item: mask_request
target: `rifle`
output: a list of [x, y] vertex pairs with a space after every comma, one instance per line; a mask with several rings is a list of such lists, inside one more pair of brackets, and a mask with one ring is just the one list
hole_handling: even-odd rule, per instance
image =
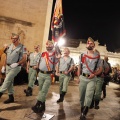
[[55, 46], [55, 51], [58, 56], [58, 54], [62, 55], [61, 52], [61, 51], [58, 45], [56, 43]]

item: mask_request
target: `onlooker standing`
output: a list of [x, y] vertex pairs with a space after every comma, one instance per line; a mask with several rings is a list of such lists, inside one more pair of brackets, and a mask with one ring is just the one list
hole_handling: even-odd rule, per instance
[[118, 82], [116, 83], [120, 84], [120, 69], [118, 69]]
[[[0, 70], [3, 68], [1, 67], [5, 65], [6, 56], [5, 51], [6, 51], [8, 46], [7, 45], [6, 43], [1, 50], [0, 48]], [[0, 71], [0, 84], [1, 86], [3, 82], [5, 77], [5, 69], [4, 71]]]
[[116, 82], [117, 82], [117, 74], [118, 76], [117, 71], [117, 67], [114, 67], [113, 72], [114, 72], [113, 77], [113, 81]]

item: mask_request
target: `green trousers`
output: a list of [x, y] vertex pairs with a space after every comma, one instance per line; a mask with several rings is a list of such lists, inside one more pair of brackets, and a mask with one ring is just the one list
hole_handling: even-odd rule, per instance
[[104, 78], [98, 77], [96, 79], [96, 84], [94, 96], [94, 100], [101, 100], [102, 87], [104, 80]]
[[91, 78], [93, 79], [88, 79], [85, 77], [81, 75], [80, 76], [79, 90], [80, 92], [80, 101], [81, 107], [86, 106], [90, 107], [92, 100], [95, 88], [96, 78], [97, 77]]
[[37, 70], [33, 69], [34, 68], [29, 68], [28, 81], [29, 79], [28, 87], [33, 88], [34, 86], [35, 81], [37, 76]]
[[60, 87], [59, 91], [60, 95], [62, 92], [67, 92], [68, 84], [70, 80], [70, 76], [68, 76], [64, 74], [60, 74], [59, 79], [59, 83]]
[[14, 88], [13, 87], [15, 75], [16, 77], [17, 75], [20, 71], [21, 70], [21, 66], [17, 66], [16, 68], [11, 68], [10, 66], [6, 66], [6, 76], [2, 85], [0, 88], [0, 92], [3, 93], [7, 90], [8, 90], [8, 95], [14, 94]]
[[39, 85], [39, 92], [37, 98], [38, 101], [45, 102], [46, 101], [46, 97], [50, 86], [51, 84], [51, 75], [50, 74], [46, 74], [42, 73], [39, 72], [38, 77], [39, 77], [38, 81]]

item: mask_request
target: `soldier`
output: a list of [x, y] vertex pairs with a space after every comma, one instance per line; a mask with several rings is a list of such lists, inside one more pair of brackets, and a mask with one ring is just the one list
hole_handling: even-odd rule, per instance
[[67, 48], [64, 48], [64, 53], [63, 57], [61, 57], [59, 62], [56, 67], [56, 73], [59, 77], [59, 81], [60, 85], [59, 89], [60, 97], [57, 101], [57, 103], [62, 102], [63, 102], [64, 98], [65, 95], [67, 91], [68, 85], [70, 78], [70, 74], [71, 76], [70, 72], [74, 69], [74, 60], [69, 56], [70, 52], [71, 51]]
[[28, 86], [27, 91], [25, 88], [24, 92], [26, 93], [26, 96], [32, 96], [32, 92], [34, 85], [35, 81], [37, 77], [38, 64], [37, 61], [39, 61], [41, 54], [39, 52], [40, 46], [38, 45], [36, 46], [34, 46], [34, 52], [30, 54], [27, 65], [28, 80]]
[[[81, 55], [78, 68], [78, 74], [79, 80], [78, 78], [79, 86], [80, 96], [81, 112], [80, 120], [85, 120], [86, 118], [86, 116], [88, 112], [88, 110], [91, 104], [93, 95], [94, 94], [96, 79], [96, 75], [100, 74], [102, 71], [102, 67], [100, 62], [99, 64], [99, 57], [100, 57], [98, 53], [93, 50], [95, 46], [94, 40], [90, 37], [89, 37], [87, 41], [87, 43], [86, 47], [88, 50], [84, 53]], [[95, 72], [95, 67], [97, 63], [97, 67], [99, 67], [99, 70]]]
[[[12, 38], [11, 36], [12, 43], [9, 47], [6, 52], [7, 55], [6, 60], [6, 76], [4, 81], [0, 89], [0, 98], [7, 89], [8, 91], [9, 99], [8, 99], [5, 101], [3, 102], [6, 104], [14, 102], [14, 98], [13, 94], [14, 94], [13, 84], [15, 76], [20, 72], [21, 68], [21, 64], [25, 62], [26, 60], [26, 50], [25, 46], [24, 46], [20, 43], [19, 36], [20, 35], [16, 34], [12, 33]], [[2, 69], [3, 71], [3, 66]]]
[[53, 50], [54, 46], [52, 41], [47, 41], [46, 45], [46, 49], [47, 51], [42, 53], [40, 61], [38, 61], [39, 65], [38, 81], [39, 85], [39, 92], [37, 98], [37, 104], [36, 102], [35, 106], [32, 107], [32, 110], [36, 113], [43, 113], [41, 112], [45, 111], [45, 106], [46, 96], [48, 92], [49, 88], [51, 84], [51, 73], [52, 75], [54, 68], [55, 70], [55, 66], [54, 66], [58, 61], [61, 56], [60, 53], [59, 53], [55, 50]]
[[104, 80], [102, 88], [103, 93], [103, 97], [100, 99], [103, 100], [106, 96], [106, 86], [109, 82], [111, 80], [110, 73], [112, 73], [112, 71], [110, 63], [108, 61], [108, 56], [104, 56], [104, 59], [103, 64], [106, 64], [107, 62], [108, 67], [106, 69], [104, 73]]
[[[103, 68], [103, 71], [98, 75], [96, 77], [96, 85], [94, 93], [92, 102], [90, 108], [91, 110], [94, 106], [95, 109], [99, 109], [99, 103], [101, 99], [102, 86], [104, 81], [104, 74], [108, 66], [105, 61], [104, 65], [103, 62], [103, 61], [100, 57], [99, 62], [100, 60]], [[99, 51], [95, 50], [97, 52], [98, 52], [99, 55]], [[99, 66], [98, 69], [96, 70], [99, 70]]]

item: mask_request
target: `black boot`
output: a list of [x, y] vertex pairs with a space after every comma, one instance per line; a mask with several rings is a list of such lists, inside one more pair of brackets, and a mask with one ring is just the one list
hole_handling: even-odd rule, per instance
[[39, 86], [38, 80], [36, 80], [34, 84], [38, 86]]
[[84, 105], [82, 108], [81, 106], [81, 113], [82, 113], [84, 109]]
[[45, 111], [45, 102], [37, 101], [36, 105], [32, 107], [32, 110], [36, 113], [41, 113]]
[[80, 120], [86, 120], [86, 116], [88, 112], [88, 108], [89, 107], [85, 106], [82, 113], [80, 117]]
[[1, 96], [4, 94], [0, 92], [0, 99], [1, 97]]
[[43, 107], [43, 111], [45, 111], [45, 102], [43, 102], [43, 106], [41, 107]]
[[28, 87], [27, 91], [25, 88], [24, 92], [26, 93], [26, 96], [32, 96], [32, 88], [30, 87]]
[[95, 100], [95, 109], [99, 109], [99, 100]]
[[57, 101], [58, 104], [60, 102], [63, 101], [62, 98], [62, 94], [60, 94], [60, 97]]
[[10, 95], [9, 96], [9, 100], [8, 98], [5, 102], [4, 100], [4, 104], [14, 103], [12, 102], [14, 102], [14, 98], [12, 94]]
[[94, 100], [93, 98], [90, 106], [90, 109], [94, 108]]
[[56, 101], [58, 102], [56, 103], [63, 102], [65, 94], [66, 94], [66, 92], [62, 92], [62, 94], [60, 94], [60, 98]]
[[81, 118], [84, 108], [84, 106], [82, 106], [81, 109], [80, 120], [81, 120]]

